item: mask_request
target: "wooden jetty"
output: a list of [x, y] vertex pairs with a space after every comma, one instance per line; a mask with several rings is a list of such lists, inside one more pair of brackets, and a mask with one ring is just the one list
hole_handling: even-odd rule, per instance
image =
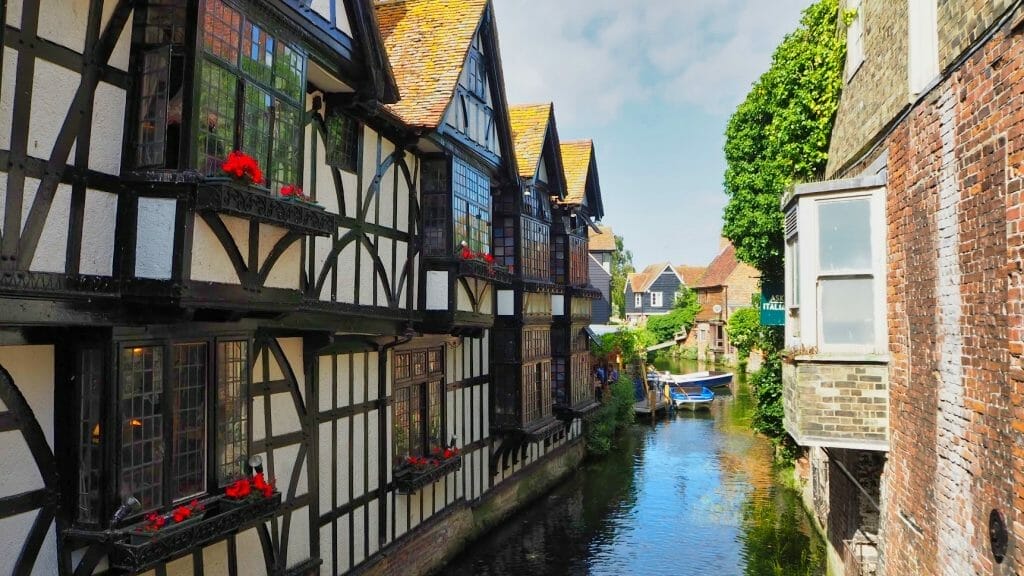
[[[642, 416], [650, 416], [652, 412], [651, 406], [649, 400], [643, 400], [635, 403], [634, 408], [637, 415]], [[666, 411], [670, 406], [669, 402], [659, 395], [656, 400], [653, 411], [658, 412]]]

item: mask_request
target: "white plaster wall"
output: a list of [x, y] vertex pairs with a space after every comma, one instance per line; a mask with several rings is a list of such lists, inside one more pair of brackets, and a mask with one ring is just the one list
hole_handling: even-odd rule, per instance
[[379, 353], [375, 352], [368, 352], [365, 357], [366, 369], [367, 391], [366, 401], [373, 401], [379, 399], [378, 387], [379, 389], [379, 374], [378, 365]]
[[[263, 396], [254, 396], [252, 403], [252, 437], [253, 441], [263, 440], [266, 436], [265, 421], [263, 416], [264, 412], [264, 400]], [[254, 382], [259, 380], [255, 375], [256, 370], [254, 370]], [[257, 362], [256, 366], [260, 365]]]
[[295, 509], [292, 513], [289, 531], [287, 563], [290, 565], [295, 565], [310, 558], [309, 510], [308, 506]]
[[397, 280], [399, 275], [395, 270], [401, 265], [401, 261], [396, 258], [393, 269], [392, 258], [395, 253], [395, 240], [381, 237], [377, 242], [377, 250], [383, 264], [385, 273], [384, 277], [377, 276], [378, 296], [378, 300], [377, 304], [381, 306], [387, 306], [387, 302], [385, 289], [389, 289], [393, 290], [397, 289]]
[[463, 312], [473, 312], [473, 307], [470, 295], [461, 281], [456, 283], [457, 299], [457, 310]]
[[87, 274], [108, 276], [112, 274], [117, 208], [117, 195], [87, 188], [85, 201], [80, 259], [80, 273]]
[[[351, 217], [355, 217], [356, 213], [359, 208], [356, 203], [357, 197], [357, 191], [359, 183], [358, 177], [355, 173], [342, 170], [340, 171], [343, 187], [343, 197], [345, 204], [346, 214]], [[364, 177], [372, 180], [373, 172], [372, 171]], [[366, 153], [366, 146], [362, 148]]]
[[[28, 155], [48, 160], [63, 122], [55, 120], [62, 119], [69, 113], [71, 104], [80, 81], [80, 75], [69, 70], [36, 58], [32, 90], [34, 95], [45, 95], [45, 97], [34, 97], [31, 104], [29, 134], [28, 139]], [[70, 149], [67, 160], [69, 165], [74, 164], [75, 146]], [[75, 0], [76, 5], [84, 0]], [[48, 0], [54, 2], [60, 0]]]
[[[267, 277], [265, 284], [268, 288], [299, 289], [299, 278], [302, 265], [301, 241], [296, 241], [281, 255]], [[260, 225], [259, 254], [259, 260], [261, 267], [278, 241], [287, 234], [287, 230], [275, 226], [265, 225]]]
[[333, 377], [333, 365], [331, 356], [321, 356], [318, 360], [318, 377], [317, 381], [318, 399], [318, 408], [321, 412], [329, 410], [333, 408], [333, 388], [334, 384]]
[[336, 384], [337, 387], [338, 407], [348, 406], [350, 403], [350, 389], [349, 382], [351, 377], [352, 371], [349, 364], [350, 355], [338, 355], [338, 378]]
[[[339, 253], [337, 263], [338, 270], [336, 291], [337, 295], [337, 301], [345, 303], [355, 303], [355, 254], [357, 250], [361, 249], [361, 245], [357, 242], [351, 242]], [[339, 237], [343, 236], [347, 229], [339, 229]]]
[[379, 487], [379, 470], [380, 454], [377, 448], [379, 440], [380, 410], [372, 410], [366, 414], [368, 429], [366, 442], [367, 456], [367, 461], [366, 478], [368, 490], [373, 491]]
[[321, 573], [325, 573], [330, 574], [333, 570], [334, 555], [332, 530], [332, 524], [327, 524], [319, 529], [320, 545], [320, 556], [323, 562], [321, 569]]
[[[367, 376], [368, 368], [364, 354], [352, 354], [352, 384], [353, 402], [358, 405], [366, 402], [366, 394]], [[341, 383], [343, 390], [349, 386], [346, 380]]]
[[[129, 13], [126, 24], [122, 30], [108, 63], [111, 66], [124, 71], [128, 71], [130, 51], [132, 24], [134, 20], [134, 11]], [[105, 0], [103, 17], [101, 29], [105, 28], [108, 21], [117, 3], [117, 0]]]
[[[381, 179], [379, 194], [379, 210], [376, 221], [379, 225], [391, 228], [395, 226], [394, 210], [396, 187], [396, 178], [402, 179], [401, 171], [396, 163], [392, 163]], [[386, 139], [381, 140], [381, 162], [383, 162], [394, 153], [395, 147], [393, 143]]]
[[221, 541], [207, 546], [203, 550], [203, 556], [204, 574], [217, 575], [229, 575], [227, 541]]
[[16, 28], [21, 28], [22, 0], [8, 0], [7, 5], [7, 16], [6, 23]]
[[239, 534], [236, 539], [238, 575], [254, 575], [266, 573], [266, 566], [261, 544], [256, 529], [249, 529]]
[[[290, 393], [278, 393], [270, 396], [273, 430], [273, 434], [278, 435], [301, 431], [301, 423], [295, 410], [294, 404]], [[262, 417], [262, 415], [257, 415], [257, 417]]]
[[[376, 305], [373, 289], [377, 281], [371, 253], [362, 243], [358, 243], [360, 254], [358, 273], [360, 292], [357, 304], [364, 305]], [[383, 294], [378, 294], [377, 297], [382, 299]]]
[[[200, 217], [194, 217], [191, 276], [191, 280], [235, 284], [239, 284], [240, 280], [230, 259], [220, 241], [209, 226]], [[243, 258], [247, 258], [248, 250], [248, 222], [237, 218], [222, 216], [225, 226], [231, 234]]]
[[[39, 11], [38, 36], [68, 48], [78, 53], [82, 53], [84, 49], [90, 0], [39, 0]], [[114, 3], [114, 0], [108, 0], [108, 3]]]
[[[362, 201], [365, 203], [367, 199], [369, 187], [375, 177], [377, 168], [378, 142], [379, 134], [371, 128], [363, 125], [362, 152], [362, 163], [361, 167], [362, 173]], [[376, 213], [374, 207], [374, 203], [370, 202], [368, 211], [366, 215], [366, 221], [371, 222], [376, 222]], [[355, 215], [357, 211], [353, 210], [349, 215]], [[361, 211], [361, 205], [357, 207]]]
[[514, 291], [510, 290], [497, 290], [497, 315], [507, 316], [515, 314]]
[[[315, 273], [311, 279], [311, 283], [319, 280], [319, 275], [326, 266], [327, 259], [333, 246], [333, 241], [331, 238], [313, 237], [311, 239], [315, 265], [314, 269]], [[332, 289], [331, 277], [329, 273], [319, 293], [319, 299], [322, 301], [330, 301]]]
[[[337, 522], [338, 528], [338, 543], [348, 542], [350, 537], [349, 522], [349, 515], [346, 514], [339, 517]], [[336, 551], [339, 567], [346, 567], [350, 563], [348, 546], [341, 545]]]
[[[14, 574], [14, 566], [25, 539], [25, 535], [29, 533], [38, 512], [32, 511], [8, 518], [0, 521], [0, 550], [5, 551], [0, 556], [0, 573], [7, 574]], [[46, 535], [32, 571], [31, 576], [50, 576], [58, 574], [57, 562], [56, 529], [52, 524]]]
[[363, 561], [366, 557], [364, 550], [364, 543], [367, 536], [366, 532], [363, 527], [364, 526], [365, 506], [361, 506], [352, 511], [354, 532], [351, 536], [353, 540], [354, 544], [353, 564], [357, 564]]
[[[6, 369], [27, 401], [43, 431], [51, 450], [54, 444], [53, 434], [54, 406], [54, 346], [35, 345], [37, 346], [0, 346], [0, 365]], [[0, 457], [0, 463], [5, 461]]]
[[[335, 27], [351, 37], [351, 27], [348, 16], [346, 12], [343, 0], [312, 0], [310, 7], [326, 20], [334, 23]], [[334, 17], [332, 20], [332, 5], [334, 12]]]
[[558, 294], [552, 294], [551, 299], [552, 315], [557, 316], [561, 316], [565, 314], [565, 299], [564, 295]]
[[349, 503], [348, 500], [349, 485], [352, 480], [348, 465], [349, 455], [349, 418], [343, 418], [338, 420], [337, 431], [337, 475], [336, 479], [337, 485], [338, 502], [339, 506]]
[[[13, 72], [16, 68], [18, 52], [9, 48], [3, 48], [3, 70], [12, 71], [0, 77], [0, 148], [9, 150], [11, 146], [11, 129], [13, 118], [13, 103], [15, 91], [15, 76]], [[10, 21], [10, 14], [11, 6], [8, 5], [8, 21]]]
[[[66, 184], [58, 184], [30, 267], [31, 271], [42, 272], [63, 273], [65, 270], [68, 234], [68, 223], [70, 218], [71, 186]], [[26, 184], [22, 209], [22, 228], [24, 228], [38, 189], [37, 181], [32, 182], [32, 187], [26, 178]]]
[[448, 273], [443, 271], [426, 271], [426, 310], [446, 310], [448, 307]]
[[193, 576], [193, 562], [192, 557], [188, 555], [169, 562], [166, 565], [166, 572], [167, 576]]
[[393, 282], [394, 288], [397, 292], [396, 296], [400, 306], [404, 306], [408, 292], [412, 283], [416, 281], [416, 269], [414, 268], [406, 275], [404, 283], [399, 290], [398, 284], [402, 276], [409, 257], [409, 246], [407, 242], [399, 241], [395, 241], [396, 261], [395, 275]]
[[[146, 231], [146, 234], [139, 234], [136, 240], [136, 251], [135, 274], [138, 278], [167, 279], [171, 278], [176, 203], [176, 199], [150, 198], [139, 198], [138, 205], [137, 224], [138, 230]], [[199, 223], [197, 218], [197, 229]]]
[[[292, 475], [295, 470], [295, 466], [300, 466], [298, 481], [296, 484], [296, 497], [308, 493], [308, 485], [305, 472], [307, 468], [305, 460], [298, 460], [300, 444], [286, 446], [274, 449], [275, 471], [277, 487], [283, 492], [290, 489]], [[275, 428], [275, 435], [279, 433]]]
[[352, 417], [352, 445], [353, 459], [352, 468], [350, 471], [353, 489], [353, 497], [358, 498], [366, 493], [365, 488], [366, 472], [364, 468], [364, 457], [367, 445], [366, 441], [365, 418], [365, 414], [357, 414]]
[[[404, 173], [399, 170], [398, 186], [396, 192], [397, 214], [397, 219], [395, 225], [396, 229], [404, 232], [408, 232], [408, 223], [410, 200], [410, 191]], [[419, 158], [411, 154], [407, 154], [404, 159], [408, 166], [410, 175], [413, 179], [413, 182], [419, 182], [418, 174]], [[415, 197], [419, 198], [418, 193]]]
[[96, 88], [90, 141], [88, 165], [90, 169], [108, 174], [120, 175], [121, 155], [126, 96], [124, 90], [101, 81]]

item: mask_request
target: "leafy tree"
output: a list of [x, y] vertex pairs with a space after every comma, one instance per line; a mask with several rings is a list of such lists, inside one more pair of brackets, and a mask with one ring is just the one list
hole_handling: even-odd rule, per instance
[[697, 300], [697, 293], [684, 286], [676, 294], [673, 310], [667, 314], [652, 316], [647, 320], [646, 329], [651, 332], [656, 343], [664, 342], [672, 339], [675, 333], [688, 330], [694, 325], [695, 317], [701, 308]]
[[625, 309], [625, 285], [628, 274], [636, 271], [632, 262], [632, 253], [624, 248], [624, 240], [622, 236], [614, 235], [616, 249], [611, 256], [611, 278], [610, 289], [614, 316], [621, 316]]
[[737, 349], [740, 361], [745, 363], [752, 349], [759, 348], [762, 328], [760, 324], [760, 314], [757, 309], [750, 307], [745, 307], [735, 311], [730, 315], [727, 326], [727, 331], [730, 341]]
[[[738, 258], [761, 271], [762, 281], [779, 281], [783, 276], [783, 217], [780, 207], [781, 196], [791, 184], [821, 177], [826, 164], [829, 139], [843, 81], [845, 40], [837, 25], [840, 14], [838, 0], [819, 0], [804, 10], [798, 29], [786, 37], [776, 49], [769, 70], [762, 75], [730, 119], [726, 132], [725, 152], [727, 164], [723, 185], [729, 198], [724, 214], [723, 234], [735, 245]], [[757, 403], [753, 421], [755, 429], [786, 445], [788, 441], [782, 426], [782, 388], [780, 352], [783, 338], [779, 327], [769, 327], [762, 330], [760, 347], [765, 356], [764, 367], [751, 379]]]

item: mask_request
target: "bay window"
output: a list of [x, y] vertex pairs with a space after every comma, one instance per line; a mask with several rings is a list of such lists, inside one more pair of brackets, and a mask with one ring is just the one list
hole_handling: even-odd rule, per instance
[[[143, 512], [162, 508], [216, 491], [246, 474], [249, 448], [249, 338], [205, 336], [178, 340], [119, 341], [113, 359], [116, 388], [115, 405], [103, 406], [103, 349], [89, 347], [78, 351], [74, 377], [78, 382], [80, 424], [78, 428], [79, 487], [77, 522], [100, 523], [120, 502], [107, 503], [106, 515], [102, 515], [103, 444], [114, 453], [114, 470], [110, 470], [120, 499], [137, 498]], [[118, 424], [112, 435], [104, 433], [102, 413], [108, 409]]]
[[[821, 352], [860, 353], [880, 353], [885, 351], [885, 317], [884, 196], [882, 188], [867, 189], [834, 187], [826, 193], [818, 193], [814, 185], [801, 185], [793, 201], [797, 204], [787, 214], [786, 264], [787, 339], [791, 345], [817, 349]], [[801, 294], [813, 294], [815, 299], [813, 308], [800, 301]], [[856, 187], [863, 183], [856, 179], [849, 184]]]
[[423, 206], [424, 249], [427, 256], [445, 257], [456, 256], [461, 249], [462, 241], [475, 254], [491, 253], [491, 225], [492, 221], [490, 179], [486, 173], [457, 157], [425, 160], [422, 167], [421, 189]]

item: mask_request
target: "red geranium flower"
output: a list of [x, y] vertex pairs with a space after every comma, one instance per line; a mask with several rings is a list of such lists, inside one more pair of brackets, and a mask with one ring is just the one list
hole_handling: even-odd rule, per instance
[[248, 179], [253, 184], [261, 184], [263, 181], [263, 175], [257, 161], [252, 157], [240, 151], [232, 151], [222, 165], [223, 171], [234, 178], [242, 180]]
[[228, 486], [225, 490], [225, 495], [229, 498], [237, 500], [245, 498], [250, 495], [252, 487], [250, 481], [247, 479], [243, 478]]
[[494, 260], [494, 256], [493, 255], [489, 253], [485, 253], [484, 256], [484, 260], [489, 264], [493, 264]]
[[268, 498], [272, 496], [274, 488], [273, 483], [269, 483], [265, 481], [264, 473], [260, 472], [255, 475], [253, 482], [253, 488], [261, 492], [264, 498]]
[[453, 457], [454, 455], [451, 449], [446, 449], [443, 454], [443, 455], [445, 459], [449, 459]]
[[291, 197], [304, 198], [303, 192], [301, 188], [295, 185], [288, 185], [281, 188], [280, 195], [286, 197]]
[[473, 252], [467, 247], [463, 247], [461, 251], [461, 255], [462, 259], [467, 260], [471, 260], [474, 256]]
[[179, 523], [189, 518], [192, 514], [192, 509], [188, 507], [184, 506], [180, 506], [174, 510], [172, 514], [172, 518], [175, 523]]

